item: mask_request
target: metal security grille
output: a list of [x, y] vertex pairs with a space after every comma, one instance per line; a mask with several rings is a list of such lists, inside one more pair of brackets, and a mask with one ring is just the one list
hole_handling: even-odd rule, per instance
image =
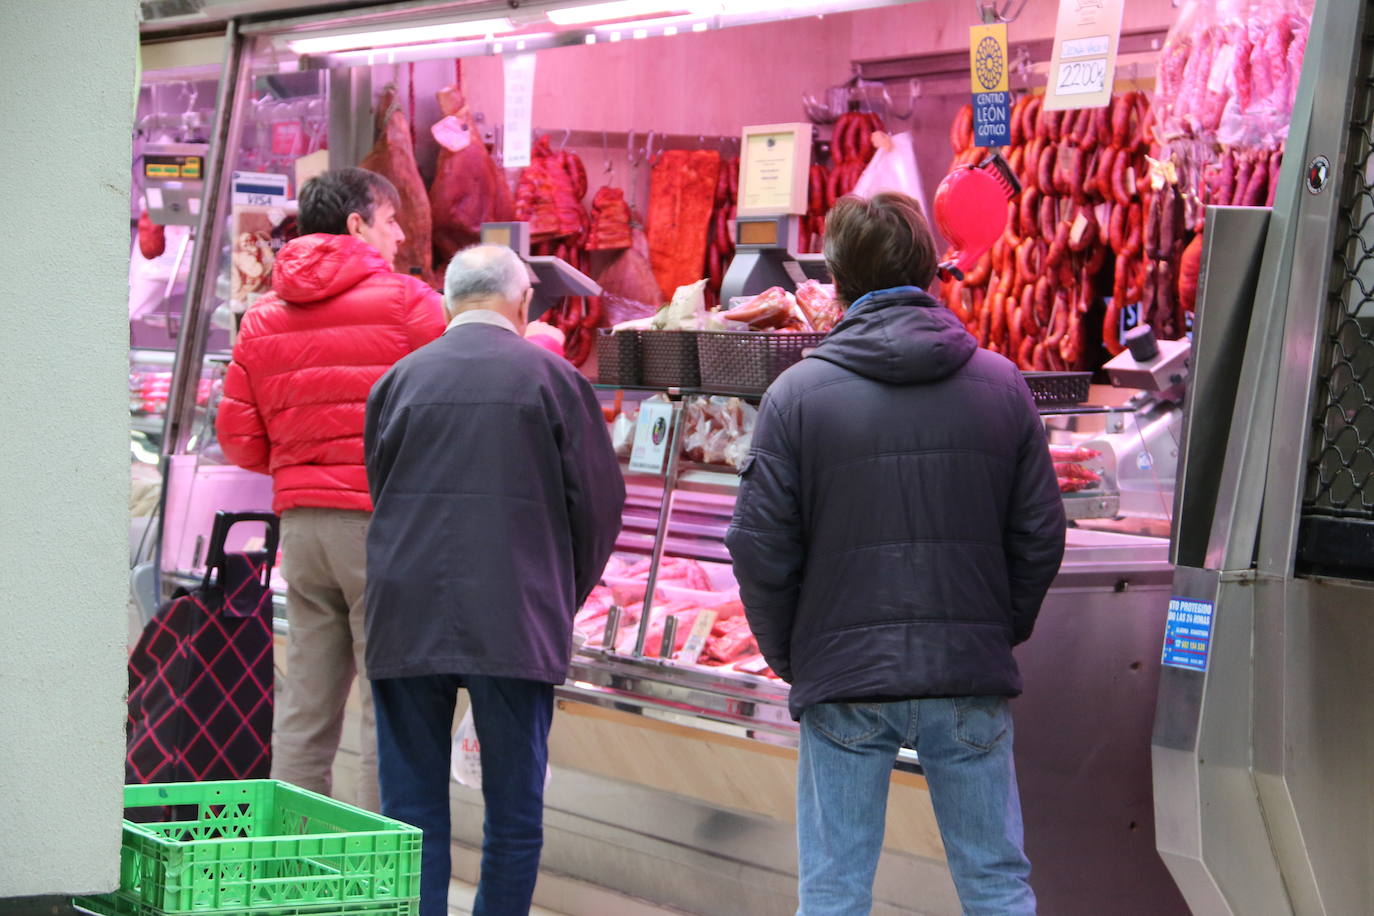
[[1335, 250], [1333, 254], [1322, 359], [1312, 422], [1298, 561], [1298, 572], [1322, 573], [1374, 580], [1374, 495], [1374, 65], [1374, 41], [1366, 28], [1357, 64], [1344, 168], [1330, 178], [1340, 194]]

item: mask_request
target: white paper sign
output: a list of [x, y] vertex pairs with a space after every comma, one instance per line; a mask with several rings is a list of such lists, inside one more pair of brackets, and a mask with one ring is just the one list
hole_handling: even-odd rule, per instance
[[532, 107], [535, 67], [535, 55], [531, 52], [508, 55], [503, 58], [504, 72], [504, 140], [502, 163], [505, 168], [525, 167], [531, 164]]
[[284, 204], [287, 200], [288, 176], [280, 174], [244, 172], [232, 172], [231, 184], [233, 204], [251, 206], [270, 206]]
[[629, 464], [630, 470], [661, 475], [666, 467], [664, 461], [669, 443], [672, 417], [672, 403], [647, 401], [641, 404], [636, 423], [635, 437]]
[[1045, 111], [1103, 107], [1110, 103], [1123, 13], [1124, 0], [1059, 0], [1059, 11], [1048, 86], [1044, 104]]

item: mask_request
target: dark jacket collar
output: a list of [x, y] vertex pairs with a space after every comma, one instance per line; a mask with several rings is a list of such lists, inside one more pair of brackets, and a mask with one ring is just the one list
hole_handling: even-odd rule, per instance
[[977, 343], [954, 314], [918, 287], [910, 286], [876, 291], [864, 295], [849, 307], [843, 319], [809, 356], [827, 361], [869, 378], [889, 383], [908, 384], [934, 381], [947, 377], [962, 367], [977, 349]]

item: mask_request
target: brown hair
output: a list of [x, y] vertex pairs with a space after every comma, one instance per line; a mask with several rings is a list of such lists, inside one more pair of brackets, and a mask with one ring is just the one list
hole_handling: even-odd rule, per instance
[[885, 191], [869, 199], [847, 196], [838, 201], [827, 216], [825, 225], [824, 256], [839, 298], [848, 304], [870, 292], [901, 286], [928, 287], [934, 276], [938, 261], [934, 240], [918, 203], [908, 195]]
[[347, 219], [352, 212], [358, 212], [365, 223], [371, 226], [376, 207], [386, 201], [399, 210], [401, 205], [398, 193], [391, 181], [381, 174], [357, 167], [346, 167], [324, 172], [304, 183], [299, 192], [298, 226], [302, 235], [320, 233], [343, 235], [348, 234]]

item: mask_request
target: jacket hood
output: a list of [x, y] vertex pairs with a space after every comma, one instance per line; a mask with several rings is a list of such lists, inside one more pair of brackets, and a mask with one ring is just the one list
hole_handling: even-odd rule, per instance
[[272, 282], [274, 291], [285, 301], [297, 305], [309, 305], [333, 298], [350, 289], [366, 278], [378, 273], [390, 272], [390, 268], [377, 250], [362, 240], [347, 235], [313, 234], [294, 239], [282, 248], [274, 264]]
[[977, 350], [977, 343], [954, 314], [918, 287], [910, 286], [877, 291], [864, 295], [849, 307], [843, 319], [813, 351], [809, 357], [822, 359], [869, 378], [888, 383], [903, 384], [930, 382], [945, 378], [960, 369]]

